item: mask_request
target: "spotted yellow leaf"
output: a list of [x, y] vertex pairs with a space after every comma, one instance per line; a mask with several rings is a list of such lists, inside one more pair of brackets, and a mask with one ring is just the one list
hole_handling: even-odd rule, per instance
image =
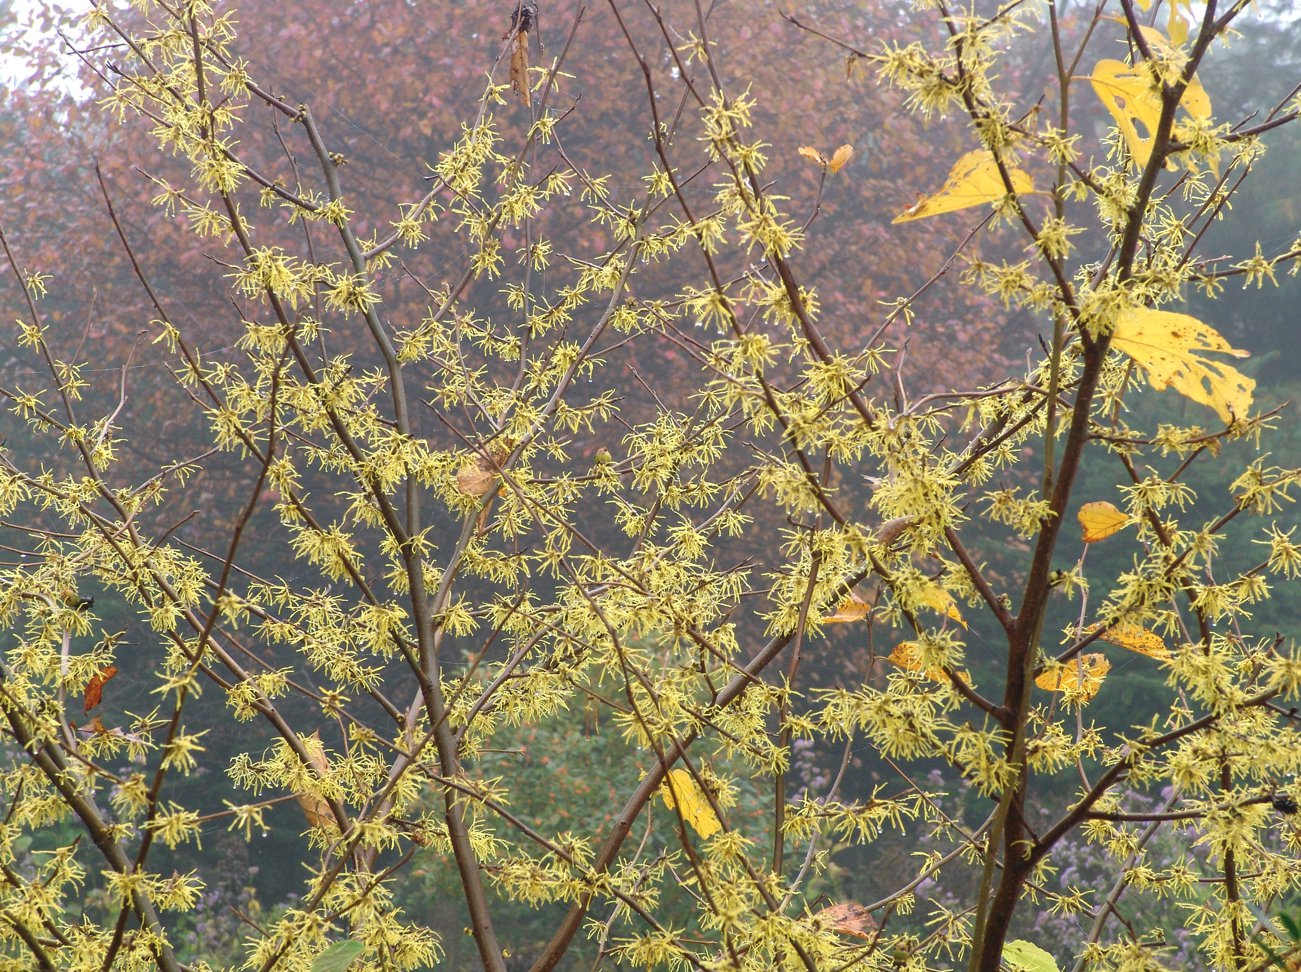
[[946, 677], [942, 669], [936, 668], [924, 669], [920, 649], [916, 642], [910, 641], [905, 641], [900, 643], [886, 656], [886, 660], [908, 671], [921, 672], [928, 678], [935, 681], [946, 681]]
[[1097, 501], [1084, 504], [1080, 509], [1077, 516], [1083, 532], [1083, 542], [1093, 543], [1109, 538], [1130, 523], [1129, 517], [1108, 501]]
[[[900, 223], [998, 201], [1008, 194], [993, 154], [986, 150], [977, 150], [963, 155], [953, 166], [939, 191], [922, 199], [894, 218], [893, 223]], [[1021, 169], [1008, 166], [1013, 189], [1019, 194], [1033, 192], [1033, 184], [1029, 175]]]
[[721, 830], [721, 825], [708, 800], [688, 770], [681, 768], [674, 768], [669, 771], [658, 792], [668, 808], [678, 807], [684, 820], [704, 839]]
[[[905, 641], [900, 643], [886, 656], [886, 660], [908, 671], [919, 672], [932, 681], [944, 683], [950, 682], [948, 676], [941, 667], [924, 667], [920, 646], [914, 641]], [[962, 671], [957, 673], [958, 677], [969, 683], [971, 680], [969, 672]]]
[[1171, 654], [1160, 636], [1144, 628], [1140, 625], [1129, 622], [1123, 622], [1103, 630], [1099, 635], [1099, 639], [1135, 652], [1159, 659], [1168, 659]]
[[1112, 336], [1113, 346], [1129, 356], [1145, 371], [1153, 388], [1160, 390], [1171, 387], [1190, 399], [1213, 408], [1225, 424], [1245, 417], [1251, 408], [1256, 381], [1230, 365], [1207, 357], [1208, 353], [1247, 357], [1249, 353], [1234, 348], [1213, 328], [1188, 315], [1145, 308], [1130, 308], [1119, 315]]
[[915, 600], [917, 604], [942, 614], [961, 625], [965, 629], [967, 625], [953, 598], [945, 589], [935, 582], [929, 582], [922, 590]]
[[1054, 668], [1039, 675], [1034, 682], [1037, 686], [1048, 691], [1076, 693], [1087, 701], [1096, 695], [1106, 675], [1110, 669], [1110, 663], [1102, 653], [1085, 653], [1062, 665]]
[[822, 623], [848, 623], [864, 619], [870, 614], [871, 606], [856, 593], [851, 591], [847, 597], [842, 601], [835, 612], [820, 619]]
[[[1140, 168], [1145, 167], [1150, 158], [1152, 146], [1162, 111], [1161, 88], [1145, 64], [1131, 65], [1112, 59], [1103, 59], [1096, 64], [1089, 79], [1096, 93], [1113, 117], [1124, 139], [1134, 162]], [[1200, 82], [1194, 76], [1185, 89], [1179, 105], [1195, 119], [1209, 119], [1212, 113], [1210, 100]]]

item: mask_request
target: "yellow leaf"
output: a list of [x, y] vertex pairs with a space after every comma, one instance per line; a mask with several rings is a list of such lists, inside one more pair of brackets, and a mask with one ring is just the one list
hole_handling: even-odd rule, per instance
[[870, 614], [871, 606], [855, 592], [851, 591], [847, 597], [842, 601], [835, 612], [820, 619], [822, 623], [848, 623], [864, 619]]
[[1036, 678], [1035, 683], [1040, 688], [1055, 692], [1071, 692], [1079, 694], [1086, 701], [1096, 695], [1106, 675], [1110, 669], [1110, 663], [1102, 653], [1086, 653], [1063, 665], [1043, 673]]
[[[942, 188], [937, 192], [920, 200], [894, 219], [893, 223], [900, 223], [998, 201], [1004, 197], [1007, 193], [994, 156], [988, 150], [977, 150], [963, 155], [952, 167]], [[1031, 177], [1021, 169], [1008, 167], [1013, 189], [1019, 194], [1034, 192]]]
[[853, 146], [849, 144], [845, 144], [838, 147], [827, 164], [828, 170], [833, 174], [839, 172], [849, 160], [853, 153]]
[[1171, 39], [1178, 45], [1183, 45], [1187, 40], [1188, 36], [1189, 22], [1180, 11], [1178, 0], [1173, 0], [1169, 3], [1168, 22], [1168, 28]]
[[1135, 652], [1159, 659], [1169, 659], [1170, 653], [1160, 636], [1134, 623], [1124, 622], [1101, 631], [1099, 639]]
[[1247, 358], [1249, 352], [1233, 349], [1217, 331], [1191, 316], [1145, 308], [1132, 308], [1119, 314], [1112, 338], [1113, 346], [1131, 357], [1147, 374], [1153, 389], [1162, 390], [1169, 386], [1191, 399], [1214, 409], [1225, 424], [1245, 417], [1250, 409], [1256, 382], [1230, 365], [1205, 358], [1207, 352]]
[[953, 598], [945, 589], [935, 582], [928, 582], [916, 599], [917, 604], [936, 611], [961, 625], [964, 629], [968, 627]]
[[[1096, 64], [1090, 80], [1095, 91], [1115, 120], [1126, 142], [1133, 160], [1140, 169], [1150, 160], [1152, 142], [1161, 116], [1162, 102], [1160, 90], [1145, 65], [1128, 65], [1114, 59], [1103, 59]], [[1199, 80], [1194, 77], [1185, 88], [1180, 104], [1189, 114], [1198, 119], [1208, 119], [1212, 113], [1209, 98]]]
[[[1138, 31], [1150, 50], [1159, 57], [1172, 60], [1178, 57], [1178, 43], [1172, 44], [1168, 38], [1160, 30], [1139, 24]], [[1127, 20], [1121, 14], [1103, 18], [1109, 20], [1128, 28]]]
[[688, 770], [681, 768], [674, 768], [669, 771], [666, 779], [658, 791], [666, 806], [670, 808], [678, 807], [684, 820], [704, 839], [721, 830], [721, 825], [706, 797]]
[[919, 672], [932, 681], [946, 682], [949, 680], [941, 668], [924, 668], [922, 661], [920, 649], [916, 642], [910, 641], [905, 641], [900, 643], [886, 656], [886, 660], [908, 671]]
[[1081, 507], [1077, 515], [1082, 528], [1084, 543], [1093, 543], [1110, 537], [1129, 524], [1129, 517], [1108, 501], [1097, 501], [1085, 504]]

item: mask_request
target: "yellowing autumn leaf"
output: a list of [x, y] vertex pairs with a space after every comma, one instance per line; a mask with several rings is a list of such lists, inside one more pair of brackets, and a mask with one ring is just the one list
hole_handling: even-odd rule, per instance
[[1168, 4], [1168, 28], [1170, 37], [1176, 45], [1183, 45], [1187, 40], [1188, 36], [1189, 22], [1179, 9], [1180, 4], [1177, 0]]
[[1099, 639], [1135, 652], [1159, 659], [1168, 659], [1171, 654], [1160, 636], [1134, 623], [1124, 622], [1106, 629], [1099, 634]]
[[1230, 365], [1207, 358], [1206, 352], [1240, 357], [1248, 357], [1248, 352], [1234, 349], [1211, 327], [1188, 315], [1145, 308], [1132, 308], [1119, 314], [1112, 337], [1112, 346], [1131, 357], [1147, 374], [1152, 387], [1159, 390], [1172, 387], [1190, 399], [1213, 408], [1226, 424], [1245, 417], [1250, 410], [1256, 382]]
[[838, 173], [850, 159], [853, 153], [853, 145], [845, 144], [838, 147], [830, 158], [825, 157], [820, 151], [811, 146], [803, 146], [798, 149], [798, 153], [803, 157], [808, 159], [828, 170], [832, 174]]
[[847, 597], [842, 601], [835, 612], [820, 619], [821, 623], [848, 623], [864, 619], [868, 616], [872, 607], [855, 592], [851, 591]]
[[668, 808], [678, 807], [682, 817], [702, 838], [707, 838], [720, 830], [721, 825], [706, 797], [688, 770], [681, 768], [674, 768], [669, 771], [658, 792]]
[[[1170, 0], [1167, 4], [1168, 10], [1168, 22], [1171, 38], [1178, 44], [1182, 45], [1187, 40], [1188, 22], [1180, 10], [1180, 6], [1187, 6], [1191, 12], [1191, 0]], [[1151, 7], [1153, 0], [1137, 0], [1139, 7], [1143, 12], [1147, 12]], [[1140, 26], [1140, 31], [1155, 33], [1159, 36], [1159, 32]], [[1124, 23], [1123, 18], [1115, 18]]]
[[[886, 660], [905, 670], [922, 673], [926, 678], [937, 682], [948, 683], [949, 680], [943, 669], [938, 667], [924, 668], [919, 644], [912, 641], [905, 641], [900, 643], [886, 656]], [[966, 672], [959, 672], [959, 676], [965, 681], [970, 682], [970, 675]]]
[[1082, 528], [1084, 543], [1093, 543], [1110, 537], [1129, 524], [1130, 518], [1111, 503], [1103, 500], [1084, 504], [1077, 515]]
[[[893, 223], [900, 223], [998, 201], [1008, 194], [994, 157], [988, 150], [975, 150], [964, 155], [953, 165], [940, 191], [922, 199], [893, 219]], [[1013, 189], [1019, 194], [1034, 192], [1031, 177], [1021, 169], [1009, 167], [1009, 173]]]
[[[920, 649], [916, 643], [911, 641], [905, 641], [900, 643], [886, 656], [886, 660], [908, 671], [923, 672]], [[937, 681], [946, 680], [941, 669], [926, 669], [924, 673], [927, 677]]]
[[1106, 675], [1110, 669], [1110, 663], [1102, 653], [1085, 653], [1066, 663], [1043, 673], [1036, 678], [1035, 683], [1040, 688], [1055, 692], [1076, 692], [1086, 701], [1096, 695]]
[[[1162, 111], [1161, 93], [1147, 67], [1142, 64], [1130, 65], [1110, 58], [1097, 62], [1089, 79], [1096, 93], [1111, 114], [1123, 136], [1132, 158], [1139, 168], [1145, 167], [1150, 158], [1152, 144]], [[1210, 101], [1199, 80], [1194, 77], [1184, 91], [1180, 106], [1196, 119], [1208, 119], [1212, 113]]]
[[934, 610], [942, 614], [961, 625], [964, 629], [968, 627], [953, 598], [945, 589], [935, 582], [929, 582], [916, 598], [916, 604]]

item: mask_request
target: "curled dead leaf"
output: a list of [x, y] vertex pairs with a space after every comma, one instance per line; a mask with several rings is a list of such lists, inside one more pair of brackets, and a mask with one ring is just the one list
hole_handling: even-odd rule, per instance
[[[335, 818], [327, 800], [317, 795], [309, 793], [297, 793], [296, 797], [311, 828], [324, 827], [335, 824]], [[324, 747], [318, 732], [313, 732], [311, 736], [302, 738], [303, 743], [309, 757], [310, 764], [318, 776], [324, 777], [329, 771], [329, 764], [324, 751]]]
[[102, 702], [103, 686], [119, 672], [115, 665], [110, 664], [95, 674], [87, 685], [84, 693], [83, 712], [88, 713]]
[[1170, 652], [1161, 637], [1137, 624], [1129, 622], [1123, 622], [1103, 630], [1099, 635], [1099, 639], [1132, 651], [1162, 660], [1170, 658]]
[[871, 606], [854, 591], [850, 591], [848, 595], [840, 604], [835, 612], [820, 619], [822, 623], [848, 623], [864, 619], [870, 614]]
[[512, 89], [518, 94], [525, 107], [531, 107], [531, 92], [529, 78], [528, 34], [521, 24], [514, 37], [510, 66], [510, 80]]
[[909, 515], [893, 518], [884, 522], [877, 530], [875, 536], [878, 542], [885, 546], [889, 546], [909, 528], [918, 522], [919, 517], [915, 515]]
[[501, 464], [509, 454], [503, 445], [496, 444], [485, 453], [478, 453], [468, 459], [458, 472], [456, 478], [458, 490], [463, 494], [477, 498], [483, 498], [496, 488]]
[[823, 167], [827, 166], [827, 160], [818, 150], [811, 146], [802, 146], [797, 149], [799, 155]]
[[1075, 692], [1086, 701], [1096, 695], [1111, 666], [1107, 658], [1101, 653], [1083, 653], [1067, 663], [1044, 672], [1035, 679], [1035, 684], [1042, 689], [1054, 692]]
[[824, 908], [812, 916], [814, 922], [842, 934], [864, 939], [873, 938], [877, 928], [877, 924], [866, 907], [854, 902], [842, 902]]

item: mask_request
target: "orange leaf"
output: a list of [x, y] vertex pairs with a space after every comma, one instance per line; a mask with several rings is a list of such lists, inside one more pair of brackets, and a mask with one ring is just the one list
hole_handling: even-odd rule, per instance
[[1042, 689], [1057, 692], [1076, 692], [1086, 701], [1096, 695], [1111, 666], [1105, 655], [1098, 653], [1084, 653], [1064, 665], [1043, 673], [1036, 678], [1035, 684]]
[[826, 167], [829, 161], [816, 149], [811, 146], [802, 146], [798, 148], [798, 153], [803, 157], [821, 166]]
[[825, 925], [838, 932], [859, 938], [868, 939], [874, 937], [877, 926], [868, 909], [861, 905], [853, 902], [843, 902], [826, 907], [813, 915], [814, 921]]
[[828, 158], [815, 148], [811, 146], [803, 146], [798, 148], [798, 153], [803, 157], [821, 166], [833, 174], [837, 173], [849, 160], [853, 153], [853, 145], [845, 144], [835, 150], [832, 156]]
[[531, 93], [528, 75], [529, 71], [528, 50], [528, 35], [526, 29], [519, 29], [515, 35], [510, 65], [510, 79], [512, 89], [519, 95], [521, 100], [526, 107], [531, 107]]
[[848, 623], [864, 619], [870, 614], [871, 606], [855, 592], [851, 591], [847, 597], [842, 601], [835, 612], [820, 619], [822, 623]]
[[1129, 524], [1129, 517], [1108, 501], [1098, 501], [1084, 504], [1077, 515], [1083, 531], [1083, 542], [1092, 543], [1108, 538]]
[[86, 687], [84, 695], [83, 712], [88, 713], [102, 702], [103, 686], [118, 673], [116, 666], [110, 664], [93, 676]]
[[1123, 648], [1158, 659], [1167, 659], [1171, 656], [1169, 650], [1159, 636], [1134, 623], [1124, 622], [1106, 629], [1099, 634], [1099, 639]]
[[839, 172], [849, 160], [853, 153], [853, 146], [849, 144], [845, 144], [837, 148], [830, 160], [827, 163], [828, 170], [833, 174]]

